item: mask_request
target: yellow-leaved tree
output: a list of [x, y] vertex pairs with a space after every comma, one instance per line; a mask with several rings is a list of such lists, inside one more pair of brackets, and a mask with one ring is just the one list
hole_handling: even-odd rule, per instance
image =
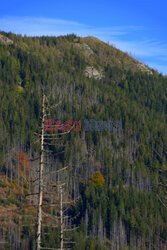
[[95, 187], [100, 187], [104, 185], [105, 181], [104, 177], [103, 176], [100, 171], [96, 171], [91, 177], [90, 181], [88, 182], [92, 183]]

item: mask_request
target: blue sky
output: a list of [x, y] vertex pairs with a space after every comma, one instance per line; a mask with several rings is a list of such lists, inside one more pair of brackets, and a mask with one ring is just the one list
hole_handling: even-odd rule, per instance
[[30, 0], [25, 2], [18, 0], [10, 0], [6, 1], [1, 1], [0, 10], [0, 30], [7, 31], [11, 31], [15, 33], [30, 35], [61, 35], [73, 33], [82, 36], [95, 36], [104, 41], [109, 43], [126, 52], [129, 52], [133, 57], [167, 75], [167, 17], [166, 13], [167, 7], [167, 2], [164, 0], [125, 0], [105, 0], [101, 1], [97, 0], [86, 0], [82, 1], [70, 0], [64, 0], [60, 1], [54, 0]]

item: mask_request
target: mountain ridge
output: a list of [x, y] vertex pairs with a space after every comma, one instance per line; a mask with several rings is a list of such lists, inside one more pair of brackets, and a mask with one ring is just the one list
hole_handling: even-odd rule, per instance
[[[85, 53], [86, 61], [89, 63], [88, 67], [92, 67], [96, 65], [100, 64], [100, 66], [103, 66], [103, 71], [105, 71], [104, 69], [104, 65], [106, 65], [106, 67], [111, 66], [115, 66], [119, 68], [117, 69], [122, 69], [127, 71], [130, 70], [134, 71], [145, 72], [149, 74], [153, 74], [153, 72], [157, 72], [146, 65], [140, 62], [133, 58], [127, 53], [123, 52], [120, 50], [107, 43], [106, 43], [95, 37], [90, 36], [86, 37], [77, 37], [76, 35], [72, 34], [73, 35], [69, 35], [69, 36], [73, 37], [69, 42], [69, 46], [74, 46], [74, 49], [76, 44], [78, 48], [84, 49]], [[15, 35], [11, 33], [7, 33], [1, 32], [2, 33], [1, 38], [1, 42], [5, 41], [7, 42], [5, 43], [10, 45], [14, 43], [18, 46], [24, 46], [23, 43], [25, 43], [25, 49], [28, 48], [25, 42], [19, 44], [16, 40], [15, 42]], [[49, 37], [52, 39], [59, 39], [59, 37]], [[36, 39], [41, 37], [32, 37], [29, 39]], [[13, 40], [8, 38], [8, 36], [13, 36]], [[99, 67], [95, 67], [97, 71]], [[96, 58], [92, 59], [93, 55]], [[22, 37], [23, 42], [24, 41], [24, 37]], [[25, 36], [27, 40], [29, 38]], [[86, 54], [87, 52], [88, 54], [87, 56]], [[68, 37], [68, 35], [67, 36], [64, 37]], [[86, 46], [86, 48], [83, 47]], [[91, 54], [94, 53], [94, 55]], [[91, 57], [91, 59], [88, 58]], [[99, 53], [97, 52], [100, 51]]]

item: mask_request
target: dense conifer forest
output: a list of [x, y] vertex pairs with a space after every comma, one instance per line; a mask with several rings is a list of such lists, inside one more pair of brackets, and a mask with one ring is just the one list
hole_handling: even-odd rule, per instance
[[[81, 130], [68, 133], [58, 136], [58, 140], [51, 141], [48, 135], [47, 140], [45, 173], [65, 168], [65, 171], [47, 175], [44, 189], [41, 249], [60, 249], [61, 240], [60, 231], [60, 191], [57, 184], [61, 179], [65, 184], [63, 193], [64, 225], [64, 249], [114, 249], [167, 249], [167, 124], [167, 77], [149, 68], [116, 48], [93, 37], [80, 38], [73, 34], [59, 37], [29, 37], [1, 32], [0, 47], [0, 249], [24, 250], [29, 249], [36, 249], [36, 240], [38, 189], [39, 184], [38, 179], [40, 160], [40, 142], [42, 103], [42, 97], [45, 93], [47, 112], [46, 118], [64, 122], [69, 120], [82, 122]], [[121, 121], [120, 129], [86, 131], [84, 122], [91, 119], [98, 121]], [[50, 189], [52, 183], [56, 184]], [[57, 206], [52, 206], [57, 201]], [[89, 72], [91, 67], [93, 73]]]

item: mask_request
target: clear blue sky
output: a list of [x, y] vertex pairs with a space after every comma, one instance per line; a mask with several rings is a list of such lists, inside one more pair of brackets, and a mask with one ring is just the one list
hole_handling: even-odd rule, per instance
[[81, 1], [71, 0], [64, 0], [60, 1], [54, 0], [30, 0], [25, 2], [18, 0], [9, 0], [7, 1], [1, 1], [0, 10], [0, 30], [30, 35], [60, 35], [74, 33], [81, 36], [86, 36], [90, 35], [95, 36], [104, 41], [108, 41], [120, 49], [131, 53], [135, 57], [141, 61], [167, 75], [167, 1], [163, 0], [116, 0], [105, 0], [101, 1], [97, 0], [85, 0]]

